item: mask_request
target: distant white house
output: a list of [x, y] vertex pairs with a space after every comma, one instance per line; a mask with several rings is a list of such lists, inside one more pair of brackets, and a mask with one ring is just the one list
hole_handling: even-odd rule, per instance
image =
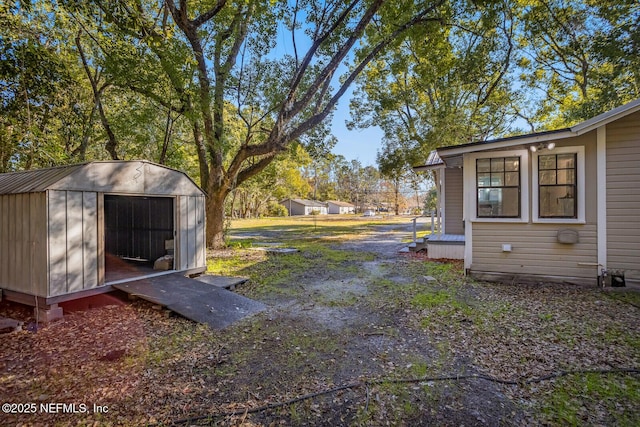
[[337, 201], [327, 201], [328, 211], [329, 214], [353, 214], [355, 211], [355, 205], [347, 202]]
[[328, 212], [326, 204], [321, 202], [303, 199], [285, 199], [279, 203], [284, 206], [287, 210], [290, 216], [301, 215], [327, 215]]

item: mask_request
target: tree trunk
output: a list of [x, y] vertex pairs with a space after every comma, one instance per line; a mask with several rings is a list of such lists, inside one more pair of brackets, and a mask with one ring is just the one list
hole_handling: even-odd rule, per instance
[[213, 249], [220, 249], [225, 247], [224, 230], [225, 219], [224, 202], [227, 195], [227, 191], [210, 191], [206, 200], [207, 228], [206, 232], [207, 242], [207, 247]]

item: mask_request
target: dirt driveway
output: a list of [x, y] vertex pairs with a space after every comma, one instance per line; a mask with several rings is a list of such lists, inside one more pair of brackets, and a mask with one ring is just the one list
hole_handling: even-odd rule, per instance
[[[268, 310], [218, 332], [163, 313], [145, 302], [121, 303], [77, 313], [35, 334], [26, 332], [0, 335], [0, 400], [11, 402], [85, 402], [110, 408], [107, 413], [11, 415], [0, 423], [129, 425], [151, 423], [189, 425], [452, 425], [637, 425], [640, 420], [640, 300], [634, 292], [604, 292], [591, 286], [498, 284], [479, 283], [463, 277], [460, 263], [440, 263], [398, 253], [412, 233], [409, 219], [369, 221], [358, 219], [345, 222], [271, 222], [234, 224], [230, 232], [233, 249], [211, 253], [210, 266], [212, 273], [249, 276], [250, 284], [237, 291], [267, 304]], [[276, 254], [261, 250], [278, 245], [297, 249], [296, 253]]]

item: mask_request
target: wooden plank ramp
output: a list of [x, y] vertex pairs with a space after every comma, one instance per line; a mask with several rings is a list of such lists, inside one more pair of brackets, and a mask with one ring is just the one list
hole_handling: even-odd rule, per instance
[[[245, 297], [224, 288], [235, 281], [231, 278], [220, 276], [203, 276], [207, 281], [190, 279], [178, 273], [161, 276], [152, 277], [130, 282], [112, 285], [115, 288], [132, 295], [164, 307], [191, 320], [208, 325], [214, 329], [222, 329], [246, 317], [265, 310], [266, 306], [262, 303]], [[220, 278], [221, 285], [212, 284], [216, 277]], [[248, 279], [235, 278], [240, 283]]]

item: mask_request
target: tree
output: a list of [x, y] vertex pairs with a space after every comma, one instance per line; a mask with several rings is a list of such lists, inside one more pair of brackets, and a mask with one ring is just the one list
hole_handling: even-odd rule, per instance
[[[527, 98], [534, 108], [524, 109], [519, 113], [536, 128], [560, 128], [592, 117], [640, 96], [640, 38], [639, 34], [640, 6], [637, 1], [590, 1], [545, 0], [537, 2], [519, 2], [519, 32], [518, 45], [522, 87], [528, 89]], [[537, 103], [530, 102], [537, 99]]]
[[394, 194], [394, 211], [397, 216], [399, 214], [400, 204], [400, 194], [404, 179], [407, 173], [407, 164], [406, 153], [402, 148], [398, 147], [393, 148], [389, 143], [383, 146], [385, 150], [391, 150], [383, 153], [378, 152], [377, 159], [380, 174], [389, 180]]
[[64, 162], [69, 140], [69, 134], [77, 125], [78, 113], [76, 105], [81, 97], [82, 90], [74, 80], [74, 65], [60, 43], [49, 15], [33, 8], [29, 2], [9, 2], [0, 4], [0, 172], [49, 166]]
[[[447, 2], [445, 22], [417, 28], [385, 54], [372, 63], [368, 70], [359, 77], [356, 95], [352, 101], [352, 127], [381, 126], [385, 136], [384, 144], [392, 144], [382, 150], [379, 161], [388, 164], [396, 164], [397, 154], [402, 150], [405, 164], [409, 166], [423, 162], [430, 151], [439, 146], [458, 144], [501, 134], [507, 129], [511, 119], [507, 112], [510, 93], [509, 69], [513, 55], [514, 22], [507, 3], [493, 2], [481, 7], [477, 2], [462, 1]], [[395, 157], [384, 160], [387, 154]]]
[[259, 174], [245, 181], [232, 191], [231, 196], [228, 200], [227, 215], [244, 218], [261, 215], [268, 212], [270, 205], [286, 198], [299, 197], [312, 191], [311, 187], [300, 171], [301, 167], [311, 163], [311, 159], [302, 146], [294, 144], [287, 153], [280, 155]]
[[[111, 37], [111, 44], [124, 49], [102, 49], [113, 76], [129, 74], [128, 82], [113, 79], [115, 84], [151, 98], [168, 109], [184, 114], [189, 120], [198, 157], [201, 183], [207, 194], [207, 244], [217, 248], [224, 244], [223, 235], [224, 201], [234, 188], [262, 171], [295, 140], [305, 142], [305, 136], [329, 117], [338, 101], [355, 79], [372, 60], [413, 27], [439, 19], [439, 8], [444, 0], [420, 2], [408, 1], [361, 0], [316, 2], [311, 0], [284, 1], [220, 0], [211, 3], [167, 0], [162, 2], [114, 0], [100, 0], [94, 6], [68, 0], [67, 9], [84, 22], [99, 22], [100, 32]], [[230, 141], [226, 131], [230, 114], [244, 123], [244, 131], [240, 138]], [[276, 51], [274, 40], [284, 37], [283, 29], [287, 30], [291, 41], [287, 52]], [[166, 100], [159, 91], [168, 84], [176, 95], [174, 99]], [[357, 44], [365, 32], [376, 35], [367, 46]], [[339, 79], [337, 74], [346, 60], [352, 63]]]

